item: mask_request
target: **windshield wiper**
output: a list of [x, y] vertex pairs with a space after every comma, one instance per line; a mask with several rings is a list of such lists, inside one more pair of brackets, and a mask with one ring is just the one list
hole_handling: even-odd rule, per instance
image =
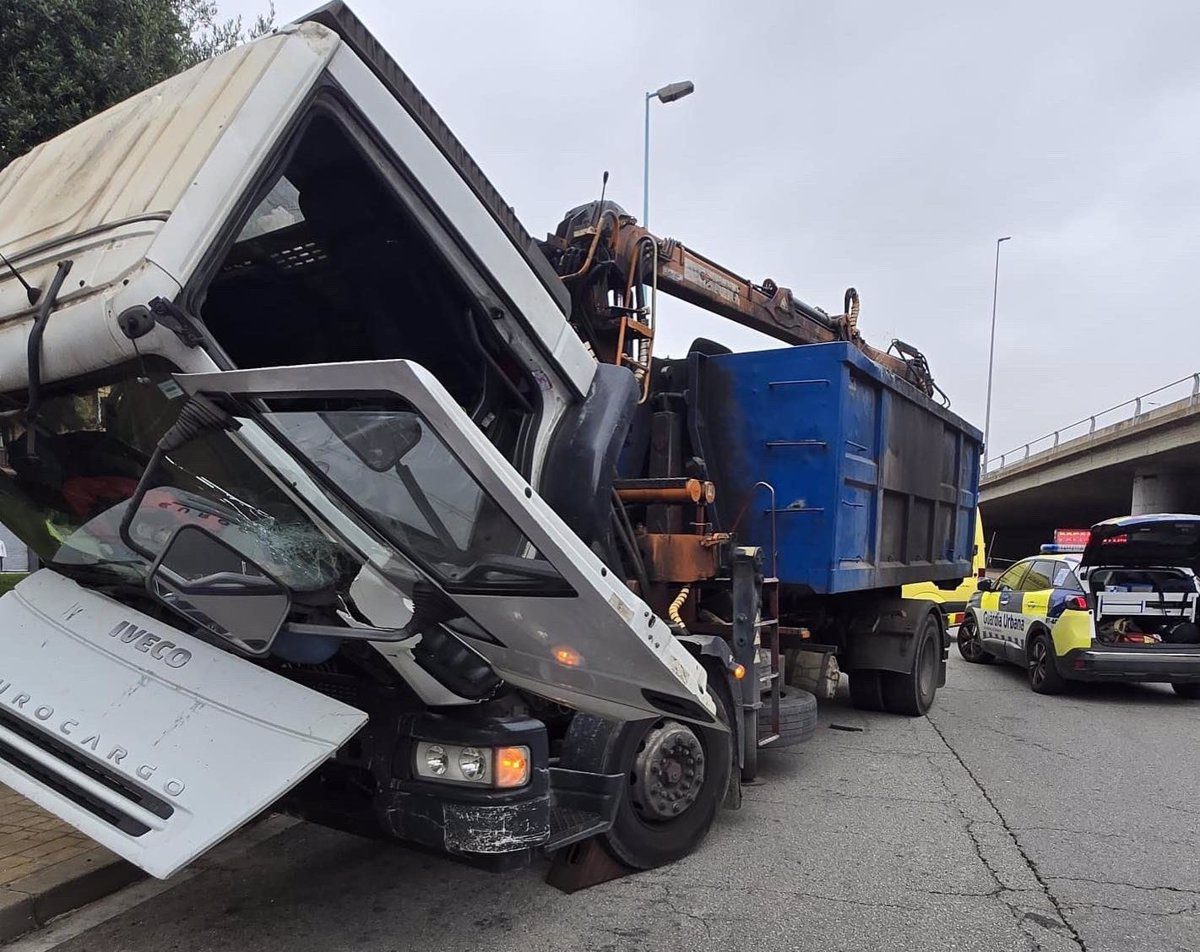
[[132, 538], [131, 528], [134, 517], [168, 453], [177, 449], [199, 435], [209, 431], [232, 429], [239, 425], [223, 410], [201, 395], [194, 395], [182, 408], [175, 422], [159, 440], [144, 470], [125, 510], [118, 530], [120, 538], [126, 546], [153, 563], [158, 556]]
[[144, 575], [135, 568], [143, 563], [118, 560], [102, 560], [97, 562], [87, 563], [47, 563], [46, 568], [63, 575], [86, 586], [91, 586], [144, 591]]

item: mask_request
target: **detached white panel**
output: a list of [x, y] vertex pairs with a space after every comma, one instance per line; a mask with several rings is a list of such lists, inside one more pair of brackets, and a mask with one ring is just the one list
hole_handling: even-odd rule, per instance
[[231, 833], [318, 767], [368, 720], [364, 713], [294, 683], [82, 587], [50, 570], [41, 570], [0, 600], [0, 780], [155, 877], [167, 877]]

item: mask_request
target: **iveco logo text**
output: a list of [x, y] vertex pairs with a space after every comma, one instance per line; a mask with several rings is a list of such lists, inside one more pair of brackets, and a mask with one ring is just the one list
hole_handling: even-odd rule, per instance
[[[92, 752], [100, 759], [119, 767], [144, 782], [158, 787], [170, 797], [179, 797], [186, 788], [185, 782], [177, 778], [155, 776], [160, 768], [147, 760], [140, 763], [125, 746], [113, 743], [102, 736], [100, 732], [84, 728], [79, 720], [57, 714], [53, 705], [35, 702], [31, 694], [23, 692], [9, 694], [13, 682], [0, 679], [0, 696], [7, 704], [27, 715], [31, 713], [34, 720], [46, 725], [47, 730], [52, 728], [75, 744]], [[128, 757], [137, 767], [123, 763]]]
[[188, 649], [179, 647], [172, 641], [164, 640], [129, 621], [121, 621], [109, 633], [110, 637], [118, 638], [123, 643], [133, 644], [134, 648], [173, 668], [182, 668], [193, 656]]

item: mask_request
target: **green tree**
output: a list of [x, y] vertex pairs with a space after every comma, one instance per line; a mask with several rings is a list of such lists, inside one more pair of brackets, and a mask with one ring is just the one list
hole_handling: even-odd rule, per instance
[[248, 26], [240, 18], [220, 19], [215, 0], [0, 0], [0, 168], [38, 144], [104, 109], [200, 61], [268, 31], [273, 27], [273, 5]]

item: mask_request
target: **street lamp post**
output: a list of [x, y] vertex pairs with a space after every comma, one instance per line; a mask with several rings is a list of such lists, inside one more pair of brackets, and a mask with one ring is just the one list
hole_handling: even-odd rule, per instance
[[652, 99], [656, 98], [663, 103], [669, 103], [685, 97], [694, 91], [694, 84], [690, 81], [682, 81], [663, 86], [657, 90], [645, 94], [644, 172], [643, 183], [643, 208], [642, 227], [648, 228], [649, 151], [650, 121], [650, 104]]
[[997, 238], [996, 245], [993, 296], [989, 356], [985, 418], [983, 471], [987, 470], [987, 455], [990, 448], [990, 420], [992, 392], [997, 304], [998, 288], [998, 274], [1000, 247], [1003, 242], [1010, 240], [1011, 236]]

